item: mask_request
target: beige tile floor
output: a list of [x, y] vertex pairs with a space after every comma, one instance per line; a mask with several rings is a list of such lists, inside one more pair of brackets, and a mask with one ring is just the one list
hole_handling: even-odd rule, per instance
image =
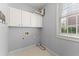
[[33, 46], [27, 49], [21, 50], [23, 51], [19, 51], [15, 53], [13, 53], [17, 56], [50, 56], [50, 55], [47, 50], [42, 50], [38, 47], [37, 46]]

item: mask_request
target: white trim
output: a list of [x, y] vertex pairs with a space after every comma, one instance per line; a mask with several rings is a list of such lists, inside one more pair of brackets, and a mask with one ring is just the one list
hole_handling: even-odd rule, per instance
[[48, 52], [52, 55], [50, 56], [59, 56], [56, 52], [51, 50], [48, 48], [47, 47]]
[[78, 33], [78, 14], [76, 17], [76, 36]]
[[61, 32], [60, 28], [61, 30], [60, 26], [61, 27], [60, 23], [59, 19], [60, 21], [60, 18], [62, 10], [63, 4], [57, 4], [56, 16], [56, 34], [58, 34]]
[[59, 21], [58, 23], [59, 20], [58, 19], [59, 15], [58, 14], [59, 4], [57, 4], [57, 8], [56, 13], [57, 17], [56, 18], [56, 34], [58, 34], [59, 30], [58, 31], [59, 27], [58, 28]]
[[52, 56], [59, 56], [59, 54], [58, 54], [54, 51], [53, 51], [47, 47], [43, 42], [42, 44], [47, 50], [51, 55]]
[[[57, 25], [57, 29], [56, 27], [57, 33], [56, 32], [57, 36], [55, 37], [60, 38], [73, 41], [78, 42], [79, 42], [79, 38], [78, 29], [78, 22], [77, 24], [78, 20], [77, 18], [79, 14], [78, 13], [76, 14], [72, 14], [68, 16], [64, 16], [67, 17], [77, 16], [76, 17], [76, 25], [72, 25], [68, 25], [68, 19], [67, 21], [67, 30], [68, 28], [70, 26], [74, 27], [75, 26], [76, 28], [76, 33], [75, 34], [73, 33], [68, 33], [68, 30], [67, 31], [67, 33], [61, 33], [61, 30], [59, 26], [60, 25], [62, 24], [59, 24], [58, 20], [59, 20], [57, 17], [57, 23], [56, 21]], [[58, 14], [58, 13], [57, 12], [57, 14]]]
[[73, 35], [57, 35], [56, 37], [61, 39], [70, 41], [77, 42], [79, 43], [79, 36]]

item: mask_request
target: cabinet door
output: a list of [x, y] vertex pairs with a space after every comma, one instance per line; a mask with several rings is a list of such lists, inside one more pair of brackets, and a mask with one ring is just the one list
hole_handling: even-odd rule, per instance
[[31, 26], [34, 27], [42, 27], [42, 16], [34, 13], [31, 15]]
[[25, 27], [30, 27], [31, 23], [30, 25], [30, 21], [31, 13], [30, 13], [26, 11], [22, 11], [22, 26]]
[[10, 8], [10, 26], [20, 26], [21, 24], [21, 10], [19, 9], [14, 8]]
[[42, 16], [41, 15], [37, 15], [38, 20], [37, 21], [37, 25], [38, 27], [42, 27]]

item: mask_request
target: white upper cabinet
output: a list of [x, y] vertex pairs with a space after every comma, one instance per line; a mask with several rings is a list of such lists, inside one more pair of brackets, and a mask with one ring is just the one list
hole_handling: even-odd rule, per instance
[[26, 11], [22, 11], [22, 26], [25, 27], [30, 27], [31, 25], [31, 13]]
[[10, 8], [10, 21], [9, 25], [12, 26], [21, 26], [21, 10], [19, 9], [14, 8]]
[[42, 27], [42, 16], [34, 13], [29, 13], [31, 12], [24, 11], [20, 9], [12, 8], [10, 8], [10, 17], [9, 26], [16, 26], [21, 27], [19, 26], [24, 27]]
[[34, 27], [42, 27], [42, 16], [34, 13], [32, 14], [31, 15], [31, 26]]

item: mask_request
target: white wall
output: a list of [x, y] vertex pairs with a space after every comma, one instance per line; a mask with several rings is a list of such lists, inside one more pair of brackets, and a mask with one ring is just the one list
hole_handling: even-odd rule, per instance
[[[8, 26], [5, 24], [1, 24], [0, 22], [0, 56], [4, 56], [8, 55]], [[6, 17], [7, 13], [6, 15], [7, 9], [5, 8], [9, 5], [0, 3], [0, 10], [5, 16], [5, 20], [7, 20]]]
[[0, 22], [0, 56], [4, 56], [8, 55], [8, 34], [7, 36], [8, 32], [8, 26], [4, 24], [1, 24]]
[[41, 42], [47, 46], [47, 47], [53, 51], [54, 51], [58, 54], [64, 56], [62, 55], [66, 56], [69, 56], [70, 54], [70, 56], [74, 55], [72, 56], [77, 55], [79, 56], [79, 42], [69, 41], [57, 38], [56, 37], [56, 17], [57, 17], [56, 13], [56, 9], [57, 5], [55, 4], [49, 4], [45, 7], [46, 11], [45, 16], [44, 15], [43, 22], [44, 23], [43, 26], [44, 26], [42, 30], [42, 33]]

